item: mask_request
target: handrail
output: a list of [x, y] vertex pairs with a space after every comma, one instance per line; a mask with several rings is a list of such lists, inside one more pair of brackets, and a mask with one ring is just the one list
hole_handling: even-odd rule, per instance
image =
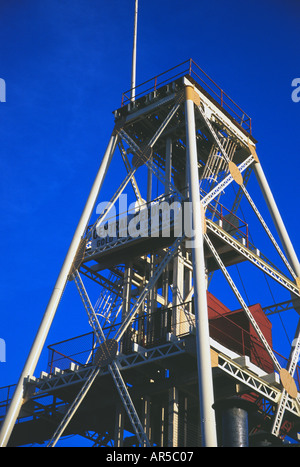
[[[128, 331], [124, 336], [123, 345], [123, 353], [131, 352], [133, 341], [143, 347], [148, 348], [164, 343], [166, 339], [167, 333], [172, 333], [180, 337], [188, 336], [192, 332], [190, 326], [195, 326], [194, 316], [192, 312], [192, 300], [172, 307], [163, 307], [152, 313], [139, 316], [134, 318]], [[241, 312], [241, 310], [230, 311], [222, 313], [215, 309], [211, 308], [212, 313], [209, 320], [210, 332], [211, 337], [232, 350], [236, 351], [242, 355], [251, 355], [254, 360], [261, 364], [265, 371], [272, 371], [272, 363], [269, 359], [259, 338], [235, 319], [236, 313]], [[51, 345], [51, 352], [49, 364], [49, 369], [56, 367], [66, 369], [66, 363], [73, 361], [77, 363], [80, 360], [79, 355], [87, 354], [96, 350], [94, 346], [90, 344], [89, 348], [82, 348], [83, 343], [82, 338], [86, 344], [86, 337], [90, 335], [94, 343], [93, 332], [72, 339]], [[74, 344], [71, 348], [67, 346], [64, 350], [65, 354], [65, 363], [62, 360], [61, 344], [72, 344], [72, 340]], [[172, 318], [175, 309], [181, 310], [178, 319], [174, 322]], [[111, 326], [110, 325], [103, 328], [105, 335], [110, 335]], [[297, 386], [299, 383], [299, 367], [297, 367]], [[122, 323], [115, 323], [112, 328], [116, 329]], [[77, 348], [77, 352], [73, 350]], [[55, 348], [58, 346], [59, 350]]]
[[[135, 99], [137, 99], [156, 90], [180, 77], [189, 76], [193, 78], [198, 84], [216, 100], [219, 105], [227, 111], [236, 122], [250, 134], [252, 134], [252, 124], [251, 119], [238, 104], [236, 104], [230, 96], [202, 69], [191, 58], [149, 79], [138, 85], [134, 88], [135, 92]], [[128, 104], [132, 101], [131, 94], [132, 89], [129, 89], [122, 94], [122, 99], [121, 106]]]

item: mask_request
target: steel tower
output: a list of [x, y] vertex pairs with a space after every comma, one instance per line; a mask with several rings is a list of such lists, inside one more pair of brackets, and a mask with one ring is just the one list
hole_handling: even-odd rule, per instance
[[[12, 398], [2, 403], [6, 410], [0, 433], [1, 446], [47, 441], [53, 447], [65, 434], [79, 434], [92, 440], [96, 446], [211, 446], [232, 445], [245, 446], [255, 442], [276, 443], [288, 436], [297, 442], [300, 407], [297, 366], [300, 348], [300, 335], [298, 327], [286, 362], [276, 353], [272, 338], [270, 315], [298, 308], [300, 270], [298, 260], [258, 158], [250, 117], [191, 59], [123, 94], [121, 105], [114, 113], [115, 124], [106, 150], [32, 348]], [[92, 332], [50, 347], [49, 368], [37, 378], [34, 372], [52, 322], [66, 287], [77, 288]], [[250, 304], [238, 285], [234, 273], [238, 267], [245, 290], [258, 271], [288, 295], [282, 303], [266, 306], [259, 297]], [[271, 228], [254, 200], [257, 194], [247, 188], [251, 173], [255, 175], [273, 223]], [[252, 243], [257, 221], [274, 251], [272, 259], [263, 250], [265, 243]], [[125, 174], [122, 183], [114, 185], [115, 174], [109, 170], [113, 158], [118, 160]], [[101, 188], [106, 177], [111, 177], [111, 197], [109, 201], [101, 198]], [[241, 218], [247, 207], [251, 209], [252, 216]], [[227, 304], [223, 292], [227, 286], [230, 297]], [[231, 296], [239, 305], [232, 309]], [[97, 291], [97, 301], [91, 298]], [[228, 429], [222, 431], [223, 421]]]

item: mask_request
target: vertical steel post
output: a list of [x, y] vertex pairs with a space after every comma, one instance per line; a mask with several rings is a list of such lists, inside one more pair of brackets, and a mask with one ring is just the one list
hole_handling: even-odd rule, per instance
[[165, 170], [165, 175], [166, 179], [165, 186], [165, 193], [167, 196], [170, 192], [170, 186], [172, 174], [172, 140], [171, 138], [167, 138], [166, 143], [166, 151]]
[[274, 198], [261, 165], [259, 162], [254, 164], [254, 170], [265, 200], [267, 204], [278, 234], [287, 257], [297, 276], [300, 277], [300, 268], [299, 261], [296, 254], [291, 241], [288, 234]]
[[23, 402], [24, 378], [33, 375], [58, 306], [68, 279], [68, 276], [82, 237], [87, 226], [109, 165], [116, 146], [118, 136], [113, 133], [108, 145], [98, 172], [88, 198], [77, 227], [64, 262], [58, 277], [44, 315], [33, 344], [22, 372], [0, 432], [0, 446], [3, 447], [7, 445], [9, 439]]
[[189, 186], [190, 205], [194, 234], [192, 250], [194, 287], [194, 296], [197, 346], [198, 379], [199, 387], [200, 411], [202, 438], [204, 447], [217, 447], [217, 442], [215, 416], [213, 405], [214, 401], [212, 371], [211, 364], [207, 298], [205, 270], [205, 264], [203, 240], [203, 222], [201, 216], [201, 206], [199, 188], [198, 164], [195, 125], [195, 120], [193, 94], [193, 88], [187, 85], [186, 89], [185, 100], [187, 152], [186, 156], [188, 160]]
[[[153, 181], [152, 172], [150, 168], [148, 168], [147, 171], [147, 203], [150, 203], [152, 199], [152, 189]], [[150, 161], [152, 164], [153, 159], [151, 156]]]

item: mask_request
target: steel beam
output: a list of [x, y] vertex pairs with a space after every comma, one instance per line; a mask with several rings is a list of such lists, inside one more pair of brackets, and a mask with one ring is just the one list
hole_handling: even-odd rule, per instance
[[248, 307], [242, 297], [231, 277], [223, 263], [221, 259], [213, 245], [206, 233], [205, 235], [205, 239], [217, 262], [231, 288], [243, 309], [261, 341], [273, 362], [274, 365], [277, 370], [280, 371], [281, 367], [272, 349], [257, 323]]
[[186, 156], [188, 160], [187, 164], [189, 176], [189, 193], [192, 211], [191, 215], [194, 231], [194, 244], [192, 249], [194, 282], [194, 296], [196, 328], [197, 356], [199, 391], [201, 429], [204, 447], [217, 447], [215, 414], [212, 406], [214, 402], [213, 391], [213, 384], [211, 363], [209, 333], [207, 300], [203, 238], [203, 223], [201, 217], [201, 206], [199, 188], [198, 163], [195, 124], [194, 102], [192, 98], [192, 88], [187, 85], [186, 90], [185, 99], [187, 153]]
[[210, 230], [229, 245], [251, 262], [265, 272], [283, 286], [298, 297], [300, 297], [300, 294], [298, 286], [278, 270], [277, 270], [245, 246], [229, 234], [215, 223], [208, 219], [206, 220], [207, 228]]
[[71, 268], [82, 238], [85, 232], [106, 174], [116, 147], [118, 136], [113, 132], [105, 153], [79, 222], [74, 235], [67, 254], [52, 293], [42, 321], [29, 354], [22, 372], [9, 408], [1, 428], [0, 435], [0, 447], [6, 446], [8, 442], [15, 423], [18, 417], [23, 401], [24, 379], [29, 376], [33, 375], [58, 306], [65, 288]]
[[271, 215], [274, 223], [287, 257], [295, 272], [298, 278], [300, 275], [300, 268], [299, 261], [292, 244], [274, 198], [263, 170], [261, 165], [259, 162], [254, 164], [254, 171], [256, 176], [265, 200], [269, 209]]
[[251, 197], [249, 193], [244, 185], [240, 185], [250, 205], [258, 218], [270, 239], [278, 253], [281, 258], [294, 279], [296, 279], [296, 276], [294, 271], [291, 267], [289, 263], [286, 259], [279, 246], [263, 218]]

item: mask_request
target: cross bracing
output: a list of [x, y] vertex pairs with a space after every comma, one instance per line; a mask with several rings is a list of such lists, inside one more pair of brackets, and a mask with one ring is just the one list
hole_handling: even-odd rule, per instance
[[[207, 375], [205, 383], [199, 376], [199, 402], [195, 391], [193, 396], [210, 421], [202, 426], [201, 442], [206, 446], [215, 443], [213, 408], [204, 395], [215, 380], [204, 367], [207, 363], [203, 357], [210, 350], [210, 341], [203, 331], [208, 323], [208, 306], [205, 299], [206, 275], [219, 270], [223, 273], [246, 315], [273, 366], [273, 371], [283, 374], [270, 342], [252, 315], [252, 308], [247, 306], [230, 273], [231, 266], [243, 263], [254, 265], [294, 298], [299, 296], [299, 267], [292, 247], [272, 198], [268, 200], [280, 240], [276, 241], [273, 228], [268, 225], [252, 196], [248, 182], [251, 172], [258, 176], [265, 196], [268, 192], [255, 149], [256, 141], [243, 125], [243, 114], [241, 120], [234, 118], [189, 76], [184, 76], [115, 111], [115, 127], [96, 180], [47, 311], [53, 318], [64, 288], [76, 284], [97, 341], [84, 365], [73, 372], [55, 370], [57, 374], [37, 380], [33, 379], [33, 362], [27, 365], [21, 378], [38, 388], [37, 394], [82, 385], [52, 439], [59, 438], [84, 400], [88, 400], [92, 386], [110, 373], [140, 446], [154, 442], [148, 436], [151, 424], [149, 412], [150, 400], [143, 401], [136, 411], [137, 400], [131, 397], [122, 373], [141, 366], [146, 373], [152, 364], [178, 358], [187, 353], [182, 333], [197, 341], [197, 372]], [[132, 235], [128, 232], [120, 238], [109, 235], [99, 238], [100, 229], [107, 225], [120, 199], [131, 187], [136, 204], [134, 215], [130, 220], [137, 219], [134, 232], [140, 231], [144, 214], [150, 212], [152, 205], [167, 206], [176, 201], [182, 222], [180, 235], [171, 222], [171, 234], [164, 236], [163, 216], [158, 217], [156, 236], [149, 235], [149, 220], [146, 224], [146, 235]], [[226, 353], [219, 356], [218, 368], [271, 402], [276, 409], [271, 432], [278, 437], [287, 412], [298, 418], [298, 399], [290, 396], [283, 382], [273, 386], [233, 364]], [[95, 216], [94, 209], [102, 183], [117, 149], [124, 168], [124, 178], [120, 185], [112, 190], [107, 207], [100, 215]], [[249, 205], [275, 251], [272, 260], [260, 245], [255, 247], [249, 236], [256, 227], [239, 217], [240, 210], [245, 203]], [[300, 339], [297, 332], [287, 368], [290, 378], [294, 377], [299, 355]], [[95, 307], [82, 283], [82, 275], [100, 289]], [[169, 409], [168, 443], [179, 443], [170, 421], [177, 422], [176, 410]], [[13, 417], [8, 414], [2, 433], [6, 441], [12, 427]], [[20, 383], [12, 406], [20, 407], [23, 396]], [[174, 386], [172, 403], [169, 407], [175, 407], [179, 399], [178, 389]], [[111, 438], [102, 430], [95, 439], [104, 443]], [[94, 367], [92, 356], [94, 351], [103, 356]], [[113, 345], [108, 349], [104, 365], [104, 343]], [[118, 427], [118, 439], [120, 440], [123, 425], [120, 421]], [[159, 335], [165, 342], [158, 344], [154, 337]], [[215, 283], [218, 279], [215, 273], [208, 283]], [[186, 211], [190, 216], [186, 225], [183, 218]], [[197, 238], [197, 245], [193, 245], [192, 234]], [[282, 263], [288, 272], [280, 272]], [[181, 209], [185, 202], [189, 209]], [[120, 409], [119, 420], [123, 417]], [[121, 220], [117, 219], [119, 229]], [[51, 320], [47, 318], [47, 327]]]

